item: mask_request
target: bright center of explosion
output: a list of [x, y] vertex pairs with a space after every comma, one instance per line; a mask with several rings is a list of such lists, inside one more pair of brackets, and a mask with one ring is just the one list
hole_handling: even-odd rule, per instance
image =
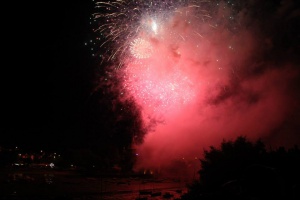
[[152, 29], [155, 34], [157, 34], [157, 28], [158, 30], [157, 23], [154, 21], [152, 21]]

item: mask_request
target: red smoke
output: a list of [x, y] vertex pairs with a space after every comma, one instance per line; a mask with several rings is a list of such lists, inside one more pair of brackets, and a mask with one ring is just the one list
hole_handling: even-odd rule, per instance
[[[172, 161], [181, 159], [192, 160], [196, 157], [200, 157], [203, 149], [211, 145], [217, 145], [224, 139], [233, 139], [238, 136], [243, 135], [251, 139], [261, 138], [272, 145], [291, 145], [300, 141], [289, 140], [289, 136], [297, 139], [296, 135], [291, 135], [287, 127], [297, 124], [297, 117], [299, 109], [298, 99], [293, 88], [295, 80], [299, 79], [299, 74], [293, 62], [274, 62], [274, 58], [266, 56], [274, 50], [272, 37], [260, 31], [258, 23], [247, 15], [246, 8], [237, 13], [233, 14], [230, 9], [220, 6], [210, 22], [204, 22], [194, 17], [192, 8], [185, 9], [158, 25], [157, 34], [141, 34], [140, 38], [151, 44], [151, 55], [145, 59], [134, 58], [126, 61], [126, 67], [124, 71], [124, 87], [142, 109], [145, 124], [149, 125], [152, 119], [163, 122], [158, 124], [145, 137], [144, 143], [137, 148], [139, 156], [137, 168], [160, 168], [169, 165]], [[235, 22], [230, 22], [231, 17], [235, 17]], [[134, 49], [145, 50], [139, 46]], [[220, 20], [224, 21], [218, 24]]]

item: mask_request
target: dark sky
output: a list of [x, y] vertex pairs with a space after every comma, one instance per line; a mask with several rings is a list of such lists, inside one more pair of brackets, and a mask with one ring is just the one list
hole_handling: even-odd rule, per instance
[[54, 0], [37, 2], [15, 1], [5, 7], [4, 27], [2, 24], [2, 31], [6, 35], [1, 37], [5, 45], [4, 61], [2, 61], [1, 96], [1, 129], [0, 144], [21, 144], [38, 146], [50, 143], [58, 144], [64, 142], [66, 138], [77, 135], [82, 131], [80, 122], [86, 101], [89, 97], [94, 67], [89, 50], [84, 44], [90, 37], [89, 18], [91, 14], [92, 5], [90, 1], [76, 0], [58, 1]]

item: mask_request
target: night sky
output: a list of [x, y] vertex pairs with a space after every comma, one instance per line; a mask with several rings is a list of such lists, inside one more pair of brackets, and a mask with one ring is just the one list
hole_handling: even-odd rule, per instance
[[10, 2], [5, 9], [4, 25], [2, 29], [5, 35], [1, 37], [5, 45], [2, 64], [1, 93], [2, 98], [1, 111], [1, 129], [0, 144], [16, 145], [37, 147], [44, 146], [54, 147], [66, 142], [71, 137], [75, 139], [77, 135], [82, 134], [82, 114], [91, 92], [94, 66], [89, 49], [83, 44], [90, 39], [91, 30], [89, 26], [89, 20], [93, 6], [90, 1], [73, 0], [75, 1], [52, 1], [32, 2], [18, 1]]
[[[89, 120], [94, 119], [91, 105], [96, 105], [97, 97], [94, 92], [96, 88], [99, 65], [93, 57], [89, 46], [84, 45], [94, 37], [91, 30], [90, 19], [94, 7], [92, 1], [80, 0], [69, 0], [63, 1], [53, 0], [55, 1], [30, 2], [18, 1], [10, 2], [5, 8], [5, 15], [2, 26], [2, 43], [4, 43], [4, 52], [1, 69], [1, 110], [0, 145], [14, 145], [37, 148], [59, 148], [70, 145], [80, 145], [81, 141], [88, 141], [88, 137], [94, 139], [97, 134], [101, 135], [101, 124], [94, 130]], [[279, 21], [284, 26], [276, 26], [276, 20], [270, 22], [272, 29], [270, 34], [266, 28], [260, 35], [269, 34], [276, 48], [270, 47], [270, 52], [264, 47], [262, 51], [267, 61], [275, 65], [286, 64], [289, 59], [295, 72], [299, 72], [299, 29], [296, 25], [300, 15], [299, 5], [293, 1], [276, 1], [276, 6], [289, 9], [294, 12], [294, 18], [285, 16], [287, 20], [286, 26], [283, 19]], [[221, 107], [226, 100], [244, 98], [238, 91], [240, 87], [228, 82], [229, 93], [217, 91], [215, 96], [211, 92], [210, 106]], [[299, 127], [299, 94], [295, 94], [300, 91], [299, 74], [293, 81], [293, 89], [289, 89], [288, 94], [293, 93], [295, 113], [289, 115], [286, 119], [293, 119], [293, 126], [285, 126], [284, 129], [291, 129], [295, 133]], [[242, 69], [241, 74], [244, 78], [246, 84], [255, 82], [253, 77], [263, 74], [266, 68], [263, 63], [261, 68]], [[263, 7], [257, 12], [270, 12]], [[263, 27], [267, 22], [263, 22], [256, 27]], [[101, 105], [98, 105], [96, 111], [101, 112]], [[298, 135], [294, 134], [291, 140], [295, 140]], [[291, 9], [289, 5], [299, 6]], [[264, 14], [258, 14], [262, 19]], [[249, 25], [254, 24], [250, 19]], [[291, 50], [290, 54], [285, 50]], [[91, 133], [95, 135], [90, 137]]]

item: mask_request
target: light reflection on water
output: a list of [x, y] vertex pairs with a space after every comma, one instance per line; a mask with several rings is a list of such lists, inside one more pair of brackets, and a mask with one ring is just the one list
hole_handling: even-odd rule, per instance
[[179, 199], [181, 195], [186, 192], [186, 182], [182, 180], [168, 179], [156, 179], [134, 178], [112, 178], [90, 177], [86, 177], [68, 174], [67, 172], [43, 171], [38, 173], [35, 171], [28, 172], [25, 171], [21, 172], [17, 172], [8, 174], [9, 181], [6, 183], [5, 187], [7, 187], [7, 195], [12, 196], [17, 199], [25, 195], [31, 195], [34, 197], [42, 196], [47, 199], [46, 196], [50, 199], [60, 195], [64, 195], [73, 200], [93, 199], [98, 200], [98, 199], [107, 200], [136, 200], [140, 199], [155, 200], [169, 199], [172, 200]]
[[54, 174], [50, 173], [50, 174], [45, 173], [44, 176], [45, 183], [49, 184], [53, 184], [54, 180]]

